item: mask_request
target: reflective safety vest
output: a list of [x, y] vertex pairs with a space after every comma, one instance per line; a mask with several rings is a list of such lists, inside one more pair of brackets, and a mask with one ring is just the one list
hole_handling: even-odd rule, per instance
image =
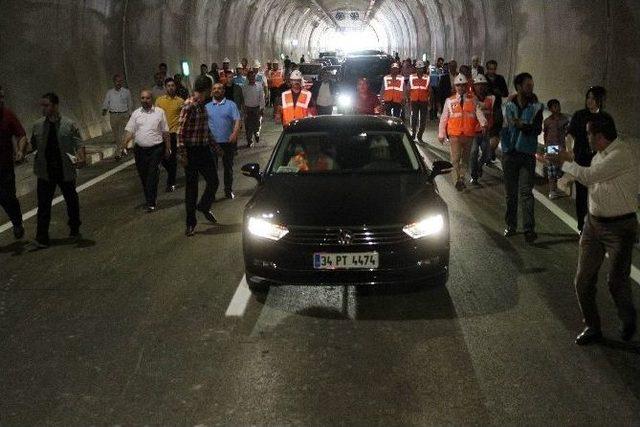
[[309, 105], [312, 96], [311, 92], [303, 89], [299, 95], [296, 103], [294, 107], [293, 94], [291, 90], [283, 92], [281, 96], [282, 104], [282, 123], [284, 127], [288, 126], [292, 121], [304, 118], [309, 115]]
[[403, 103], [404, 99], [404, 77], [401, 75], [397, 75], [395, 79], [390, 75], [384, 76], [384, 89], [383, 100], [386, 102]]
[[421, 77], [416, 74], [412, 74], [409, 79], [410, 87], [410, 98], [411, 102], [428, 102], [430, 95], [429, 88], [429, 84], [430, 80], [429, 76], [425, 74]]
[[[494, 124], [494, 116], [493, 112], [495, 101], [496, 99], [494, 95], [489, 95], [482, 101], [478, 100], [483, 113], [487, 121], [487, 129], [492, 129]], [[478, 122], [476, 132], [479, 133], [483, 130]]]
[[461, 105], [460, 98], [457, 94], [448, 99], [446, 105], [448, 109], [448, 118], [446, 130], [448, 136], [459, 136], [472, 137], [476, 136], [479, 125], [476, 113], [476, 109], [478, 101], [475, 96], [467, 94], [464, 97], [464, 103]]
[[268, 84], [269, 84], [269, 88], [279, 88], [284, 82], [284, 71], [282, 70], [278, 70], [274, 71], [271, 71], [269, 75]]

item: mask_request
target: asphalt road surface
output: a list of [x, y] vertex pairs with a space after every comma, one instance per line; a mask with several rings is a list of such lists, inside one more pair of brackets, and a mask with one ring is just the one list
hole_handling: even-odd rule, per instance
[[[242, 211], [256, 183], [236, 172], [236, 200], [221, 199], [212, 207], [220, 225], [208, 225], [201, 215], [195, 238], [184, 237], [183, 176], [177, 193], [161, 195], [156, 213], [144, 213], [141, 187], [134, 167], [129, 165], [80, 192], [83, 239], [76, 244], [68, 240], [64, 202], [54, 206], [50, 249], [36, 250], [29, 241], [15, 243], [10, 230], [0, 233], [0, 425], [381, 425], [640, 425], [640, 342], [618, 342], [618, 320], [606, 287], [600, 282], [599, 300], [607, 339], [603, 344], [582, 348], [572, 342], [582, 325], [572, 283], [577, 259], [577, 235], [554, 213], [536, 201], [539, 240], [533, 245], [525, 244], [523, 235], [503, 239], [504, 194], [499, 170], [486, 171], [483, 188], [456, 192], [448, 175], [437, 180], [451, 213], [452, 242], [450, 276], [447, 287], [364, 293], [352, 287], [274, 287], [262, 301], [250, 295], [243, 280], [241, 249]], [[239, 152], [235, 169], [250, 161], [265, 164], [280, 132], [271, 123], [257, 147]], [[117, 167], [106, 162], [83, 173], [80, 184]], [[25, 213], [36, 206], [34, 193], [21, 198]], [[27, 238], [35, 234], [35, 217], [26, 221]], [[640, 307], [640, 287], [633, 283], [636, 307]]]

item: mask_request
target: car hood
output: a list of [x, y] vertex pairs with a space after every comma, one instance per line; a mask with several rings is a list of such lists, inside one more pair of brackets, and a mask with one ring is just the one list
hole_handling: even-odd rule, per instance
[[274, 175], [267, 178], [259, 188], [247, 207], [247, 213], [251, 215], [274, 215], [274, 221], [288, 225], [313, 226], [371, 226], [405, 224], [416, 221], [433, 212], [446, 212], [446, 206], [437, 193], [434, 185], [422, 174], [354, 175]]

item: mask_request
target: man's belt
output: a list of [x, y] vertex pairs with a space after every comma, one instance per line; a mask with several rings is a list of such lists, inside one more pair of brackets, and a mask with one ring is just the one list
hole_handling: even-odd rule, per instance
[[605, 223], [611, 223], [625, 220], [634, 219], [637, 217], [635, 212], [631, 212], [633, 213], [630, 213], [618, 216], [608, 217], [603, 217], [592, 215], [590, 214], [591, 218], [598, 222]]

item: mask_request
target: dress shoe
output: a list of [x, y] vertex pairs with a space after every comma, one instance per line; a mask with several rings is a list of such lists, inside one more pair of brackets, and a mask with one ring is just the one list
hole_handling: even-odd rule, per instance
[[156, 206], [154, 205], [149, 205], [148, 207], [147, 205], [146, 212], [148, 213], [152, 213], [156, 211]]
[[588, 345], [598, 341], [602, 339], [602, 334], [600, 330], [592, 327], [587, 327], [576, 337], [575, 342], [578, 345]]
[[525, 232], [525, 241], [528, 243], [534, 243], [538, 236], [535, 232], [530, 230]]
[[200, 210], [200, 211], [208, 221], [214, 224], [217, 224], [217, 221], [215, 217], [211, 211], [209, 210]]
[[505, 229], [503, 233], [504, 237], [508, 238], [513, 236], [517, 234], [517, 233], [516, 229], [508, 227], [508, 228]]
[[73, 239], [77, 239], [81, 237], [81, 234], [79, 230], [80, 229], [74, 228], [70, 230], [69, 237]]
[[622, 328], [620, 336], [623, 341], [627, 342], [631, 340], [635, 334], [637, 330], [637, 326], [636, 322], [634, 322], [626, 325]]
[[419, 143], [417, 144], [424, 145], [427, 143], [420, 137], [419, 137], [417, 142]]
[[187, 226], [185, 232], [185, 236], [190, 237], [194, 236], [195, 234], [195, 226]]
[[176, 186], [174, 185], [169, 185], [167, 186], [165, 191], [168, 193], [170, 193], [175, 192], [176, 188]]
[[33, 242], [37, 249], [45, 249], [49, 247], [50, 246], [50, 242], [48, 237], [35, 237], [37, 238]]
[[25, 230], [22, 224], [13, 227], [13, 233], [16, 240], [19, 240], [23, 238], [25, 233]]
[[455, 185], [456, 190], [460, 192], [464, 190], [466, 187], [463, 180], [461, 180], [461, 179], [457, 181]]
[[235, 199], [235, 194], [231, 191], [227, 191], [229, 192], [225, 192], [225, 197], [228, 199]]

